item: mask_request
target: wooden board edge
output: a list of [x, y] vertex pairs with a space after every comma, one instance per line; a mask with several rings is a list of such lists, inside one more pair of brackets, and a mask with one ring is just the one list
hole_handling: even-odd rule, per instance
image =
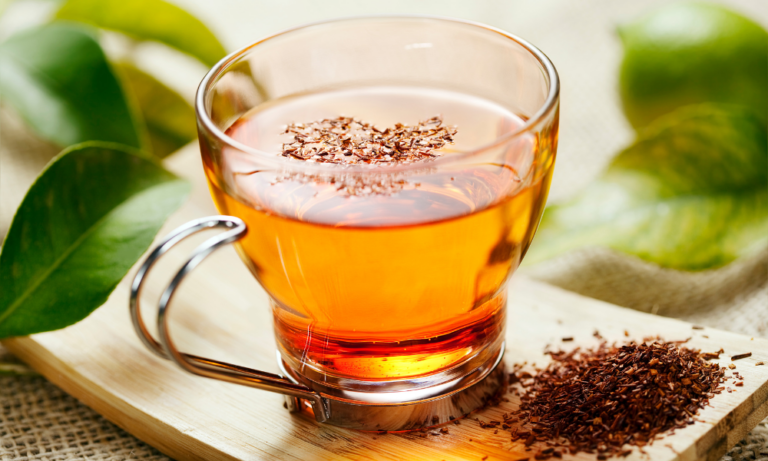
[[[0, 341], [9, 351], [64, 391], [108, 420], [127, 432], [173, 459], [196, 460], [202, 461], [213, 460], [240, 461], [219, 451], [213, 451], [211, 446], [143, 412], [139, 409], [111, 396], [104, 389], [88, 387], [89, 379], [64, 363], [35, 341], [33, 337], [18, 337]], [[169, 440], [177, 440], [173, 445], [165, 442]]]
[[[9, 351], [28, 364], [57, 386], [119, 427], [167, 455], [177, 459], [210, 460], [236, 460], [240, 459], [220, 451], [213, 445], [197, 439], [130, 404], [118, 398], [97, 386], [92, 386], [89, 378], [64, 362], [42, 345], [32, 336], [6, 339], [1, 341]], [[694, 454], [693, 459], [716, 461], [768, 415], [768, 381], [755, 391], [754, 395], [731, 410], [718, 424], [714, 425], [695, 442], [693, 453], [686, 451], [686, 455]], [[659, 317], [652, 314], [621, 307], [557, 287], [523, 276], [517, 276], [512, 283], [526, 286], [524, 290], [534, 294], [544, 291], [558, 292], [559, 297], [578, 298], [631, 312], [642, 316]], [[663, 319], [689, 324], [683, 320], [670, 318]], [[172, 438], [179, 442], [173, 444], [165, 443]]]
[[759, 407], [754, 410], [745, 418], [741, 422], [737, 424], [726, 434], [721, 437], [704, 452], [700, 455], [698, 459], [709, 461], [718, 461], [727, 453], [729, 449], [736, 445], [739, 441], [744, 439], [749, 432], [768, 416], [768, 400], [765, 400]]
[[[748, 432], [758, 425], [768, 414], [768, 382], [765, 382], [757, 389], [753, 393], [750, 399], [746, 400], [731, 411], [696, 442], [696, 453], [700, 458], [714, 450], [719, 450], [724, 440], [727, 444], [723, 449], [723, 455], [731, 447], [744, 438]], [[756, 415], [764, 415], [759, 419], [755, 420]]]
[[[739, 442], [744, 439], [751, 430], [758, 426], [761, 421], [768, 417], [768, 382], [764, 382], [759, 388], [755, 390], [751, 397], [734, 408], [716, 424], [706, 431], [693, 445], [696, 460], [717, 461]], [[620, 309], [630, 311], [640, 317], [660, 317], [658, 315], [621, 306], [594, 298], [534, 279], [524, 274], [515, 274], [512, 283], [519, 283], [534, 294], [544, 290], [551, 292], [558, 292], [559, 296], [578, 298]], [[720, 332], [742, 336], [747, 336], [740, 333], [716, 328], [708, 327], [708, 329]], [[671, 317], [663, 317], [664, 319], [686, 324], [691, 324], [684, 320]]]

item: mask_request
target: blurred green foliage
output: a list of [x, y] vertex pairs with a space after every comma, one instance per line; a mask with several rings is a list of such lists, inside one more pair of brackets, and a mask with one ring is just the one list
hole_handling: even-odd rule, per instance
[[600, 178], [570, 202], [547, 209], [534, 243], [526, 258], [531, 263], [583, 246], [604, 246], [635, 255], [666, 267], [687, 270], [697, 270], [721, 266], [739, 257], [753, 254], [768, 244], [768, 140], [762, 122], [748, 110], [708, 106], [687, 106], [654, 122], [634, 144], [619, 154]]
[[686, 105], [710, 102], [741, 105], [751, 109], [764, 122], [768, 122], [768, 32], [758, 24], [738, 13], [720, 5], [701, 2], [676, 2], [654, 11], [619, 29], [625, 53], [620, 68], [620, 93], [627, 118], [635, 128], [641, 129], [658, 117]]
[[53, 23], [15, 35], [0, 45], [0, 94], [5, 102], [14, 107], [33, 129], [43, 137], [59, 145], [64, 146], [89, 140], [113, 141], [134, 147], [140, 147], [142, 125], [132, 114], [123, 91], [92, 31], [73, 24]]
[[92, 140], [112, 141], [147, 150], [162, 158], [196, 138], [196, 130], [192, 106], [173, 90], [125, 59], [118, 63], [109, 63], [99, 44], [96, 27], [125, 35], [130, 41], [157, 41], [192, 56], [207, 65], [212, 65], [226, 54], [222, 45], [210, 30], [199, 20], [180, 8], [162, 0], [70, 0], [63, 3], [54, 16], [54, 22], [36, 29], [24, 31], [0, 44], [0, 94], [6, 103], [15, 108], [40, 136], [61, 146]]
[[748, 18], [720, 6], [695, 1], [667, 4], [620, 30], [625, 52], [621, 67], [620, 91], [626, 116], [639, 133], [634, 144], [619, 154], [600, 178], [566, 204], [548, 207], [525, 263], [533, 263], [583, 246], [603, 246], [626, 252], [665, 267], [686, 270], [701, 270], [722, 266], [739, 257], [754, 254], [768, 247], [768, 126], [768, 32]]
[[158, 41], [190, 55], [209, 66], [213, 66], [226, 54], [224, 48], [214, 34], [199, 20], [182, 9], [170, 3], [160, 0], [68, 0], [55, 15], [56, 19], [76, 21], [119, 32], [137, 40], [147, 40]]
[[140, 109], [148, 133], [151, 150], [155, 155], [162, 158], [176, 151], [196, 137], [196, 121], [193, 107], [183, 98], [154, 77], [144, 72], [129, 62], [116, 62], [114, 67], [124, 85]]

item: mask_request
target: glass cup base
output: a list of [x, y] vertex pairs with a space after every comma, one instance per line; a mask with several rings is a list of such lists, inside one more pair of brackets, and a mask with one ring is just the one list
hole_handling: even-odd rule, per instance
[[[393, 432], [417, 430], [440, 425], [463, 417], [477, 409], [489, 405], [504, 391], [507, 380], [506, 369], [503, 361], [504, 341], [501, 341], [484, 363], [469, 371], [462, 366], [456, 377], [430, 386], [400, 388], [386, 392], [380, 386], [392, 383], [384, 382], [378, 387], [366, 391], [358, 390], [344, 390], [313, 381], [295, 371], [283, 360], [278, 351], [278, 362], [283, 376], [298, 384], [303, 384], [322, 396], [328, 416], [326, 423], [341, 427], [367, 431], [384, 431]], [[300, 398], [286, 397], [287, 408], [291, 411], [314, 415], [310, 402]]]
[[307, 363], [302, 363], [295, 356], [285, 349], [283, 343], [278, 340], [278, 354], [283, 362], [301, 378], [302, 383], [313, 389], [330, 394], [354, 392], [367, 393], [385, 393], [427, 389], [441, 386], [461, 378], [469, 376], [493, 363], [503, 349], [504, 341], [504, 328], [498, 332], [496, 337], [475, 350], [472, 354], [449, 368], [432, 373], [406, 378], [402, 378], [367, 380], [338, 376], [319, 370]]

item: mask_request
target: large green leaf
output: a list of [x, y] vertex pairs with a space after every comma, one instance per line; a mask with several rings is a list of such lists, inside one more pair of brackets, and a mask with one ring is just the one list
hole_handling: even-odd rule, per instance
[[739, 257], [751, 254], [768, 244], [768, 143], [765, 129], [755, 116], [745, 112], [710, 106], [691, 106], [658, 120], [636, 143], [618, 155], [602, 177], [569, 203], [547, 209], [526, 262], [535, 262], [583, 246], [603, 246], [626, 252], [667, 267], [688, 270], [699, 270], [723, 265]]
[[153, 77], [129, 63], [122, 62], [115, 65], [126, 88], [130, 90], [141, 112], [147, 128], [152, 151], [156, 156], [164, 157], [174, 152], [197, 137], [196, 123], [194, 110], [190, 104], [178, 94]]
[[56, 18], [61, 19], [83, 22], [102, 28], [121, 32], [136, 39], [158, 41], [190, 55], [211, 66], [225, 56], [226, 52], [216, 37], [200, 20], [177, 6], [162, 0], [68, 0], [56, 14]]
[[89, 142], [69, 148], [53, 160], [29, 190], [14, 218], [0, 255], [0, 338], [23, 335], [62, 328], [81, 320], [104, 302], [117, 284], [148, 247], [164, 221], [183, 201], [189, 190], [188, 184], [137, 151], [112, 143]]
[[61, 146], [69, 145], [89, 140], [100, 140], [116, 142], [139, 148], [141, 124], [134, 119], [121, 87], [110, 67], [101, 48], [90, 31], [84, 27], [73, 24], [51, 24], [14, 35], [0, 45], [0, 94], [5, 102], [14, 107], [33, 129], [43, 137]]

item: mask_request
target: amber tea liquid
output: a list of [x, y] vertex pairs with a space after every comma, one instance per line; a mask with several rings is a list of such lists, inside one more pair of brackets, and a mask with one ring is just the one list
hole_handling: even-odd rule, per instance
[[[510, 165], [479, 160], [443, 167], [429, 167], [392, 176], [372, 174], [357, 179], [387, 192], [351, 194], [325, 178], [254, 167], [241, 154], [231, 156], [225, 148], [216, 173], [206, 153], [205, 170], [219, 212], [242, 218], [248, 226], [248, 234], [239, 244], [238, 252], [272, 298], [275, 332], [283, 360], [300, 373], [326, 382], [411, 380], [475, 368], [496, 354], [503, 343], [505, 325], [506, 283], [530, 244], [546, 200], [555, 155], [539, 155], [542, 146], [553, 149], [555, 140], [529, 136], [509, 148]], [[398, 122], [413, 124], [441, 113], [445, 124], [458, 126], [456, 143], [445, 148], [445, 157], [488, 144], [524, 123], [511, 111], [484, 99], [450, 91], [401, 87], [368, 87], [336, 90], [277, 100], [258, 107], [233, 124], [226, 134], [242, 143], [277, 156], [286, 137], [280, 134], [288, 122], [307, 122], [346, 115], [386, 128]]]

